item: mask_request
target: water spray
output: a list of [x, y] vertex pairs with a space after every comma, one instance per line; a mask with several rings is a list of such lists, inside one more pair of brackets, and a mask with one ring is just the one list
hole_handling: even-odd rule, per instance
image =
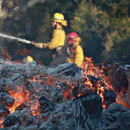
[[22, 42], [28, 44], [32, 44], [32, 41], [27, 40], [25, 39], [19, 38], [12, 36], [6, 34], [0, 33], [0, 37], [6, 38], [9, 39], [16, 40], [20, 42]]

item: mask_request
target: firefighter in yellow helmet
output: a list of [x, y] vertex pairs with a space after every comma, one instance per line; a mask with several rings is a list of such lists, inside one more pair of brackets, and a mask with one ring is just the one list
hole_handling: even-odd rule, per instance
[[81, 46], [79, 44], [81, 40], [79, 36], [78, 37], [77, 33], [73, 32], [71, 33], [69, 33], [67, 37], [67, 41], [68, 45], [67, 50], [67, 55], [68, 55], [66, 59], [66, 62], [71, 63], [75, 63], [78, 67], [82, 67], [81, 66], [84, 60], [84, 55], [83, 50]]
[[68, 21], [64, 20], [64, 15], [60, 13], [55, 13], [53, 19], [52, 23], [52, 27], [56, 28], [54, 29], [52, 38], [50, 42], [46, 43], [33, 43], [36, 47], [41, 48], [45, 48], [47, 47], [54, 52], [55, 55], [52, 56], [60, 55], [62, 51], [62, 49], [65, 43], [65, 36], [66, 38], [65, 32], [62, 28], [63, 26], [67, 26], [67, 22]]

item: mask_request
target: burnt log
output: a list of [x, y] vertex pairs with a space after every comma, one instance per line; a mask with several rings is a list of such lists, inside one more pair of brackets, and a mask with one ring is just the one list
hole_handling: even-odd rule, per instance
[[15, 125], [20, 122], [18, 111], [17, 111], [13, 113], [9, 115], [8, 115], [4, 121], [4, 127], [9, 127]]
[[16, 67], [14, 65], [10, 65], [6, 64], [8, 65], [3, 66], [1, 70], [0, 71], [0, 75], [3, 77], [7, 78], [11, 76], [13, 72], [17, 71], [16, 70]]
[[5, 117], [10, 113], [7, 107], [6, 107], [2, 104], [0, 102], [0, 118]]
[[[1, 104], [0, 112], [1, 116], [4, 116], [4, 129], [13, 129], [26, 130], [30, 129], [49, 130], [62, 130], [60, 129], [69, 130], [69, 129], [76, 130], [114, 130], [112, 129], [119, 130], [127, 130], [129, 126], [129, 109], [123, 107], [116, 104], [110, 104], [115, 102], [117, 92], [120, 92], [120, 97], [121, 95], [122, 89], [118, 89], [113, 91], [111, 88], [107, 89], [108, 86], [104, 83], [104, 79], [101, 77], [96, 77], [91, 75], [87, 75], [85, 79], [82, 78], [81, 70], [77, 68], [74, 64], [64, 64], [60, 65], [55, 68], [48, 68], [44, 66], [35, 64], [35, 65], [19, 63], [20, 64], [16, 64], [10, 61], [5, 61], [0, 63], [0, 101], [4, 104]], [[21, 96], [23, 101], [25, 95], [25, 101], [20, 104], [15, 108], [15, 112], [9, 114], [9, 110], [5, 107], [14, 105], [14, 100], [21, 100], [16, 97], [11, 93], [16, 93]], [[108, 107], [105, 111], [102, 107], [102, 102], [101, 98], [97, 93], [97, 87], [102, 87], [104, 91], [104, 102]], [[128, 72], [123, 71], [126, 75], [123, 79], [127, 77], [128, 85], [123, 92], [124, 95], [130, 93], [126, 92], [129, 91], [129, 77]], [[99, 93], [102, 90], [98, 90]], [[123, 123], [121, 127], [121, 122]]]
[[103, 68], [104, 72], [103, 70], [103, 75], [105, 82], [106, 82], [113, 88], [117, 95], [117, 99], [116, 101], [121, 104], [129, 108], [130, 108], [130, 99], [129, 101], [130, 97], [130, 65], [125, 65], [118, 63], [106, 63], [102, 66], [104, 66]]
[[128, 109], [123, 107], [123, 106], [119, 104], [115, 104], [115, 103], [111, 105], [110, 105], [106, 111], [104, 113], [104, 117], [108, 122], [109, 125], [111, 125], [111, 124], [116, 122], [120, 117], [121, 113], [129, 111], [128, 110]]
[[24, 130], [22, 129], [27, 130], [38, 130], [37, 125], [30, 125], [32, 126], [24, 127], [19, 128], [19, 130]]
[[13, 106], [14, 102], [13, 96], [12, 98], [11, 95], [7, 94], [9, 93], [1, 92], [0, 95], [0, 100], [2, 103], [4, 105], [8, 107], [9, 107]]
[[[110, 77], [111, 75], [111, 80], [110, 80], [114, 89], [118, 92], [122, 91], [123, 89], [124, 91], [128, 89], [128, 83], [127, 76], [124, 69], [120, 64], [117, 64], [113, 65], [112, 63], [111, 67], [112, 68], [110, 68], [107, 70], [106, 69], [108, 68], [105, 68], [106, 71], [109, 71], [108, 74]], [[112, 69], [111, 70], [111, 71], [108, 70]]]
[[110, 89], [106, 90], [105, 88], [104, 95], [104, 102], [107, 108], [110, 104], [111, 104], [115, 102], [116, 102], [116, 93], [112, 90], [108, 90]]
[[[21, 111], [17, 110], [14, 112], [10, 114], [5, 118], [4, 123], [3, 123], [5, 128], [16, 128], [14, 127], [19, 128], [21, 126], [25, 126], [27, 121], [29, 118], [30, 117], [32, 117], [30, 112], [29, 112], [27, 108], [25, 108], [25, 109]], [[31, 125], [33, 125], [32, 123]]]
[[29, 83], [31, 82], [27, 81], [25, 83], [26, 88], [24, 88], [28, 90], [32, 93], [37, 93], [38, 94], [42, 88], [40, 84], [37, 82]]
[[98, 130], [129, 130], [130, 126], [130, 110], [127, 108], [126, 108], [119, 104], [113, 103], [113, 105], [112, 103], [104, 113], [104, 118], [106, 121], [106, 126], [101, 128], [95, 129]]
[[66, 78], [64, 77], [68, 78], [66, 77], [72, 77], [70, 78], [74, 77], [76, 79], [80, 79], [82, 77], [81, 73], [81, 69], [80, 69], [75, 65], [77, 64], [71, 63], [64, 63], [66, 64], [61, 64], [54, 68], [48, 68], [48, 73], [56, 77], [61, 77]]
[[19, 75], [21, 74], [16, 75], [18, 74], [14, 75], [10, 76], [12, 77], [6, 78], [2, 78], [0, 81], [0, 86], [1, 84], [0, 90], [2, 91], [6, 91], [6, 92], [14, 90], [12, 91], [15, 91], [17, 90], [17, 86], [20, 86], [22, 84], [24, 84], [22, 83], [26, 80], [25, 79], [22, 75], [23, 74]]
[[2, 78], [0, 81], [0, 90], [3, 91], [9, 92], [7, 91], [12, 90], [15, 88], [14, 82], [9, 79], [5, 78]]
[[74, 114], [73, 112], [74, 119], [77, 125], [77, 129], [78, 127], [81, 128], [83, 130], [96, 130], [94, 129], [102, 127], [103, 123], [103, 117], [102, 108], [102, 104], [100, 96], [96, 94], [91, 94], [93, 95], [88, 95], [81, 97], [78, 98], [74, 100], [73, 110]]
[[62, 89], [58, 88], [54, 88], [56, 89], [53, 89], [52, 94], [52, 99], [54, 102], [55, 103], [59, 103], [63, 101], [64, 95]]
[[40, 108], [40, 112], [43, 113], [51, 112], [54, 108], [53, 104], [50, 100], [43, 96], [39, 99]]

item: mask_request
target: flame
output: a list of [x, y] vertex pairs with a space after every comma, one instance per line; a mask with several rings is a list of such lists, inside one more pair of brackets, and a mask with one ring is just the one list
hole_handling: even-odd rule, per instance
[[78, 97], [83, 96], [83, 95], [84, 94], [80, 93], [76, 96]]
[[[92, 81], [87, 78], [88, 75], [91, 75], [95, 77], [98, 77], [102, 71], [103, 70], [98, 71], [94, 65], [93, 60], [92, 62], [92, 58], [90, 58], [86, 57], [85, 60], [84, 64], [83, 62], [81, 69], [82, 67], [82, 76], [84, 80], [85, 81], [83, 81], [85, 86], [91, 88], [92, 89], [93, 88], [93, 84]], [[98, 81], [97, 83], [96, 81], [95, 85], [97, 88], [96, 87], [97, 91], [97, 94], [101, 97], [102, 101], [102, 104], [104, 105], [102, 105], [104, 109], [106, 109], [106, 105], [104, 103], [104, 86], [101, 86]], [[82, 94], [78, 94], [78, 97], [84, 95]]]
[[84, 81], [84, 84], [87, 88], [89, 86], [91, 89], [93, 86], [93, 85], [91, 81], [89, 79], [88, 81]]
[[[72, 98], [72, 93], [74, 86], [75, 85], [72, 85], [71, 81], [70, 81], [66, 79], [63, 80], [59, 78], [57, 78], [47, 74], [43, 75], [42, 73], [42, 75], [40, 74], [28, 80], [32, 83], [35, 82], [39, 82], [37, 83], [42, 84], [53, 86], [58, 82], [62, 82], [63, 81], [64, 83], [65, 81], [68, 87], [68, 89], [64, 90], [63, 88], [64, 98], [63, 100], [68, 99], [72, 99], [73, 97]], [[38, 79], [40, 79], [40, 76], [45, 77], [45, 80], [43, 81]], [[60, 89], [62, 89], [62, 86], [58, 85], [56, 87]]]
[[[18, 49], [13, 52], [15, 56], [16, 55], [20, 55], [24, 57], [28, 55], [31, 55], [32, 52], [30, 52], [32, 51], [25, 48], [22, 49], [18, 50]], [[10, 60], [12, 60], [12, 56], [10, 54], [8, 50], [8, 48], [4, 47], [1, 49], [4, 51], [0, 52], [0, 54], [1, 56], [6, 58]], [[21, 61], [19, 60], [14, 61], [17, 63], [18, 63]]]
[[57, 80], [53, 77], [49, 75], [48, 74], [45, 84], [48, 85], [54, 85], [55, 84]]
[[87, 77], [87, 75], [91, 75], [95, 76], [95, 73], [96, 69], [93, 62], [92, 58], [85, 57], [85, 61], [83, 63], [81, 67], [82, 69], [82, 75], [83, 77]]
[[25, 90], [23, 92], [23, 87], [22, 86], [18, 86], [20, 87], [16, 87], [18, 88], [17, 91], [18, 92], [9, 91], [8, 93], [15, 99], [14, 102], [13, 106], [9, 107], [10, 114], [11, 113], [15, 112], [15, 111], [17, 107], [18, 107], [28, 100], [29, 100], [29, 95], [30, 95], [29, 91]]
[[73, 96], [72, 98], [72, 93], [74, 86], [72, 86], [68, 89], [63, 91], [64, 95], [64, 99], [63, 100], [69, 99], [68, 100], [75, 98]]
[[50, 117], [50, 114], [49, 114], [45, 116], [40, 118], [40, 121], [43, 122], [47, 121]]
[[3, 121], [4, 123], [4, 118], [3, 118], [1, 119], [0, 120], [0, 128], [4, 128]]
[[10, 56], [6, 47], [3, 47], [3, 50], [1, 55], [2, 55], [7, 58], [7, 59], [12, 60], [12, 57]]
[[98, 87], [97, 92], [97, 94], [101, 97], [102, 101], [102, 106], [105, 110], [107, 108], [106, 104], [104, 102], [104, 88], [105, 87], [102, 86]]
[[40, 108], [39, 101], [37, 100], [34, 101], [36, 102], [32, 102], [31, 100], [31, 107], [32, 115], [35, 116], [40, 116]]
[[39, 116], [40, 114], [40, 109], [39, 105], [40, 107], [39, 102], [36, 98], [35, 102], [32, 102], [30, 98], [30, 92], [26, 90], [24, 90], [22, 86], [18, 86], [17, 92], [10, 91], [8, 92], [15, 100], [13, 106], [8, 106], [8, 108], [10, 112], [11, 113], [15, 112], [16, 109], [21, 105], [25, 103], [31, 104], [31, 108], [30, 108], [32, 112], [32, 115], [35, 116]]
[[29, 80], [31, 84], [35, 82], [38, 82], [40, 84], [44, 83], [42, 82], [44, 81], [40, 80], [40, 77], [43, 75], [39, 74], [35, 76], [29, 79]]

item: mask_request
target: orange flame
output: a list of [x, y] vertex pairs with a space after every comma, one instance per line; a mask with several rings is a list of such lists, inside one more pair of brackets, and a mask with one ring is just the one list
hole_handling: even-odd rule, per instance
[[[89, 58], [87, 57], [86, 56], [85, 61], [82, 66], [82, 73], [83, 79], [86, 79], [88, 75], [92, 75], [92, 76], [96, 77], [100, 75], [100, 73], [99, 71], [97, 76], [97, 71], [96, 67], [95, 67], [93, 62], [92, 59], [93, 58]], [[99, 82], [96, 82], [95, 86], [97, 87], [97, 94], [101, 97], [103, 105], [103, 108], [106, 109], [106, 105], [104, 103], [104, 87], [99, 84]], [[88, 78], [85, 82], [84, 80], [84, 84], [86, 87], [93, 88], [93, 84], [92, 83]], [[80, 95], [81, 94], [77, 95], [80, 96]]]
[[31, 84], [35, 82], [38, 82], [40, 84], [44, 83], [42, 82], [44, 81], [40, 80], [40, 76], [41, 76], [43, 75], [39, 74], [35, 76], [29, 79], [29, 80]]
[[11, 113], [15, 112], [16, 108], [20, 106], [22, 104], [28, 100], [29, 100], [29, 95], [30, 95], [29, 91], [25, 90], [26, 91], [23, 91], [23, 87], [21, 86], [19, 86], [17, 92], [10, 91], [8, 92], [15, 100], [13, 106], [9, 107], [9, 109], [10, 113]]
[[32, 115], [35, 116], [39, 116], [40, 114], [40, 108], [39, 101], [37, 100], [35, 100], [34, 104], [32, 101], [31, 103], [31, 107]]
[[73, 86], [67, 90], [64, 90], [64, 99], [62, 100], [69, 99], [67, 100], [73, 99], [72, 94], [72, 93], [74, 86]]
[[0, 120], [0, 128], [4, 128], [3, 124], [4, 120], [4, 118], [3, 118], [1, 119]]
[[95, 68], [92, 58], [85, 57], [85, 63], [84, 61], [81, 67], [82, 69], [82, 76], [85, 77], [88, 75], [93, 75], [94, 77], [96, 69]]
[[16, 112], [14, 111], [21, 105], [26, 102], [27, 103], [31, 104], [31, 108], [30, 108], [32, 112], [32, 115], [35, 116], [39, 116], [40, 114], [39, 101], [37, 100], [35, 100], [35, 103], [32, 102], [29, 97], [30, 96], [30, 92], [26, 90], [25, 89], [24, 91], [22, 86], [19, 86], [17, 90], [17, 92], [10, 91], [8, 92], [15, 100], [13, 106], [9, 106], [9, 108], [8, 106], [10, 113]]
[[49, 75], [47, 76], [48, 78], [46, 80], [45, 84], [48, 85], [54, 85], [56, 83], [56, 79], [53, 77]]

